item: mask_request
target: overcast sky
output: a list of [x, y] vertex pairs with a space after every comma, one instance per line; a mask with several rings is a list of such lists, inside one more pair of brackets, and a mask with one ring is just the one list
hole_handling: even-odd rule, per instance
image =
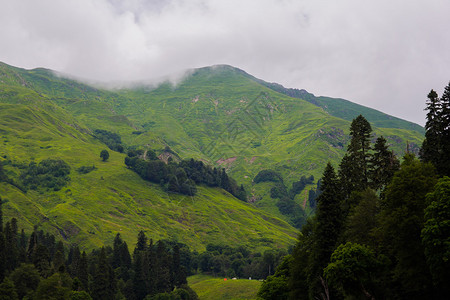
[[146, 80], [177, 73], [185, 69], [218, 64], [230, 64], [266, 81], [279, 83], [287, 87], [302, 88], [319, 95], [344, 98], [423, 125], [425, 121], [424, 107], [427, 94], [433, 87], [440, 95], [450, 79], [450, 0], [342, 0], [338, 1], [304, 0], [128, 0], [0, 0], [0, 61], [23, 68], [45, 67], [80, 77], [99, 81]]

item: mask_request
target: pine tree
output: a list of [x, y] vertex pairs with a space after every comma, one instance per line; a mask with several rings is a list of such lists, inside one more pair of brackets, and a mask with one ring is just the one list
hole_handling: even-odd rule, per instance
[[372, 129], [370, 123], [361, 115], [360, 115], [352, 121], [350, 128], [350, 134], [351, 138], [350, 143], [347, 148], [347, 152], [342, 159], [339, 170], [339, 176], [341, 189], [343, 193], [344, 198], [348, 198], [352, 191], [360, 191], [364, 190], [368, 187], [369, 177], [370, 144], [370, 141]]
[[450, 176], [450, 155], [447, 154], [450, 152], [450, 82], [445, 88], [442, 96], [439, 100], [437, 93], [433, 90], [428, 94], [428, 98], [426, 110], [428, 111], [427, 116], [425, 139], [420, 152], [421, 159], [425, 162], [431, 162], [436, 168], [439, 175], [444, 176]]
[[386, 139], [381, 135], [376, 141], [374, 147], [374, 153], [370, 157], [369, 165], [370, 167], [369, 172], [370, 184], [372, 188], [376, 190], [383, 191], [385, 187], [389, 184], [394, 174], [399, 168], [400, 164], [393, 152], [388, 150], [388, 146], [386, 144]]
[[35, 251], [35, 249], [37, 246], [38, 241], [37, 234], [37, 228], [35, 225], [34, 231], [31, 233], [28, 244], [27, 257], [28, 261], [30, 261], [31, 262], [33, 258], [32, 258]]
[[156, 264], [155, 272], [156, 282], [156, 289], [158, 293], [170, 292], [173, 288], [173, 279], [171, 275], [172, 273], [171, 266], [172, 268], [172, 261], [171, 257], [168, 252], [165, 243], [162, 241], [158, 241], [157, 245], [156, 254], [157, 259]]
[[62, 273], [66, 271], [65, 263], [65, 259], [64, 246], [62, 242], [63, 241], [58, 241], [57, 245], [56, 246], [55, 254], [53, 258], [53, 263], [54, 269], [57, 273], [58, 272]]
[[450, 176], [450, 116], [450, 82], [445, 88], [443, 94], [441, 98], [441, 103], [442, 109], [440, 119], [442, 123], [441, 127], [443, 132], [442, 133], [442, 145], [441, 160], [438, 165], [436, 165], [439, 174], [443, 176]]
[[107, 300], [114, 299], [116, 288], [116, 283], [113, 270], [107, 261], [105, 248], [102, 247], [98, 256], [98, 260], [93, 278], [92, 291], [92, 295], [94, 299]]
[[148, 294], [152, 295], [156, 293], [157, 293], [156, 286], [156, 278], [155, 274], [157, 266], [157, 260], [155, 247], [151, 238], [149, 244], [149, 245], [147, 253], [148, 263], [148, 271], [150, 275], [147, 279], [147, 288]]
[[77, 245], [73, 246], [72, 244], [72, 246], [69, 253], [71, 253], [72, 254], [68, 256], [72, 258], [67, 260], [69, 265], [70, 263], [69, 270], [72, 277], [77, 277], [80, 266], [81, 254], [79, 247]]
[[32, 261], [34, 265], [39, 272], [42, 277], [45, 278], [49, 277], [51, 275], [50, 260], [50, 255], [48, 250], [47, 247], [41, 244], [39, 244], [35, 247], [35, 251], [33, 252]]
[[173, 268], [172, 266], [173, 274], [173, 280], [175, 287], [179, 287], [184, 284], [187, 284], [186, 276], [186, 272], [184, 266], [181, 266], [180, 257], [180, 249], [178, 245], [173, 246], [173, 260], [172, 258], [173, 264]]
[[88, 264], [87, 255], [85, 251], [82, 252], [81, 256], [77, 271], [76, 276], [80, 281], [82, 284], [84, 290], [87, 291], [89, 290], [88, 279], [89, 279], [88, 268]]
[[123, 243], [123, 241], [121, 238], [120, 233], [117, 233], [114, 239], [113, 246], [113, 254], [112, 261], [111, 263], [113, 268], [115, 269], [121, 266], [121, 247]]
[[315, 236], [313, 248], [312, 261], [312, 270], [311, 274], [312, 278], [310, 284], [311, 294], [315, 294], [320, 288], [319, 282], [320, 277], [323, 273], [323, 269], [327, 266], [331, 256], [336, 246], [337, 241], [341, 233], [342, 221], [342, 213], [341, 209], [342, 201], [340, 194], [339, 183], [332, 165], [328, 163], [324, 171], [321, 183], [321, 190], [322, 192], [317, 199], [318, 203], [318, 207], [316, 215], [317, 221], [317, 226], [314, 235]]
[[427, 111], [427, 119], [425, 127], [426, 131], [425, 135], [425, 139], [422, 145], [420, 152], [421, 159], [426, 162], [430, 162], [436, 166], [439, 160], [441, 148], [440, 136], [442, 131], [440, 118], [441, 112], [441, 105], [440, 100], [437, 93], [432, 89], [428, 95], [427, 105], [426, 109]]
[[133, 289], [135, 296], [137, 300], [142, 300], [148, 293], [147, 294], [146, 280], [144, 268], [145, 268], [144, 264], [144, 260], [145, 252], [143, 251], [136, 251], [136, 249], [135, 249], [133, 265], [134, 272], [133, 283]]
[[17, 220], [14, 218], [12, 218], [11, 221], [6, 223], [4, 228], [5, 244], [5, 249], [8, 249], [5, 253], [5, 259], [6, 263], [5, 264], [6, 268], [9, 272], [13, 270], [17, 267], [18, 263], [18, 258], [17, 225]]

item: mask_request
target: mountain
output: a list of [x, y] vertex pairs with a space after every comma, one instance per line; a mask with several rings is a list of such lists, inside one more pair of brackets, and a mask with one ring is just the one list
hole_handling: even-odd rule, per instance
[[[308, 190], [313, 188], [328, 160], [336, 165], [345, 151], [351, 119], [363, 112], [372, 123], [375, 136], [383, 135], [400, 156], [408, 143], [413, 152], [417, 150], [423, 138], [423, 129], [419, 126], [346, 101], [314, 96], [305, 91], [286, 89], [279, 85], [266, 83], [237, 68], [223, 65], [192, 70], [176, 85], [167, 81], [155, 86], [138, 84], [122, 89], [108, 90], [70, 79], [46, 69], [25, 70], [0, 63], [0, 157], [9, 181], [0, 183], [0, 190], [6, 215], [19, 217], [19, 222], [31, 228], [34, 223], [59, 234], [70, 241], [92, 246], [111, 241], [117, 231], [132, 245], [138, 231], [142, 229], [155, 239], [171, 237], [202, 251], [207, 243], [243, 244], [253, 248], [287, 246], [294, 242], [298, 231], [285, 221], [292, 221], [280, 212], [276, 205], [278, 201], [270, 196], [274, 182], [255, 183], [254, 178], [260, 171], [269, 169], [278, 173], [284, 185], [288, 188], [302, 176], [314, 176], [315, 180], [293, 199], [308, 215], [311, 211], [307, 200]], [[109, 150], [111, 156], [107, 162], [101, 162], [99, 152], [106, 147], [94, 132], [99, 129], [118, 134], [128, 149], [154, 150], [163, 160], [171, 156], [174, 160], [194, 158], [212, 166], [226, 169], [229, 174], [246, 188], [251, 203], [244, 203], [222, 189], [200, 186], [196, 195], [192, 197], [166, 192], [158, 185], [143, 180], [124, 165], [125, 154]], [[58, 191], [39, 188], [22, 191], [18, 182], [33, 160], [37, 163], [47, 158], [57, 158], [67, 162], [71, 169], [69, 183]], [[75, 171], [81, 167], [97, 168], [86, 174]]]

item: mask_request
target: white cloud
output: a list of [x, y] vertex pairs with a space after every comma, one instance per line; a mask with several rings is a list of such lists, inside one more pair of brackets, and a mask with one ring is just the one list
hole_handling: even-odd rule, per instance
[[233, 65], [265, 80], [277, 82], [289, 87], [304, 88], [316, 94], [345, 98], [418, 123], [424, 123], [424, 101], [431, 87], [441, 92], [450, 79], [450, 36], [447, 31], [450, 26], [450, 2], [446, 0], [420, 1], [381, 0], [377, 1], [345, 0], [337, 1], [306, 0], [302, 1], [288, 0], [230, 0], [226, 1], [212, 0], [134, 0], [130, 1], [108, 0], [68, 0], [16, 1], [0, 0], [0, 61], [26, 68], [45, 67], [82, 77], [103, 81], [149, 79], [174, 73], [183, 69], [223, 63]]

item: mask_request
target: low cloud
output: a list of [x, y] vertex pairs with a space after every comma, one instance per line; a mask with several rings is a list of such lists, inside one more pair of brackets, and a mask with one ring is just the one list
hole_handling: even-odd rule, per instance
[[0, 40], [0, 61], [25, 68], [44, 67], [96, 81], [120, 81], [149, 80], [178, 73], [182, 70], [216, 64], [229, 64], [240, 68], [257, 77], [290, 87], [303, 88], [315, 94], [344, 98], [422, 124], [425, 119], [424, 107], [427, 93], [433, 88], [441, 92], [450, 79], [450, 37], [448, 33], [450, 2], [446, 0], [420, 1], [381, 0], [376, 2], [355, 0], [330, 1], [310, 0], [299, 1], [289, 0], [230, 1], [208, 0], [135, 0], [129, 1], [109, 0], [82, 0], [0, 1]]

